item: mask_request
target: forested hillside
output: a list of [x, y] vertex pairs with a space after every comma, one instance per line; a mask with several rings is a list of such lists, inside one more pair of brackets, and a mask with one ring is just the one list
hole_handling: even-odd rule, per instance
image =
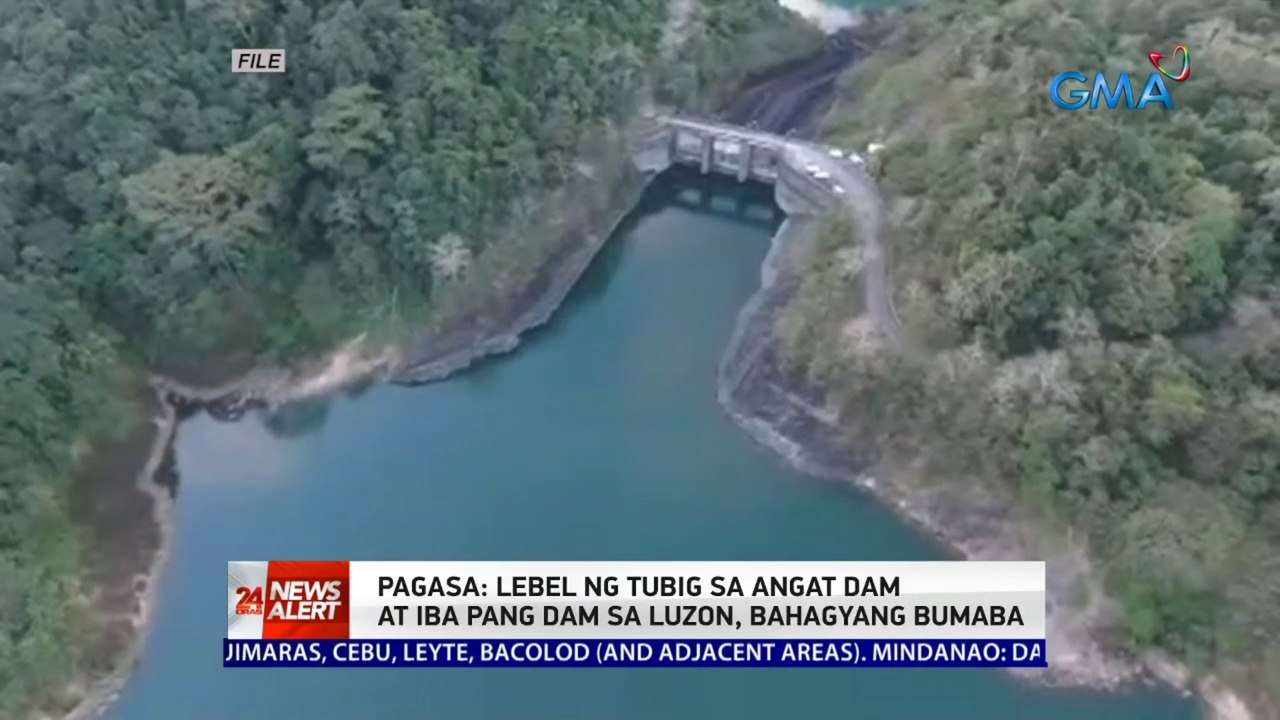
[[659, 100], [697, 113], [712, 114], [751, 76], [798, 57], [807, 56], [820, 50], [827, 40], [820, 29], [787, 10], [777, 1], [736, 0], [716, 2], [694, 2], [690, 0], [673, 0], [673, 6], [684, 4], [698, 9], [680, 29], [686, 40], [657, 67], [655, 89]]
[[[787, 355], [797, 370], [830, 388], [850, 428], [879, 446], [886, 460], [929, 457], [931, 482], [995, 482], [1016, 492], [1052, 526], [1084, 529], [1112, 594], [1123, 602], [1126, 640], [1136, 648], [1164, 647], [1198, 669], [1220, 669], [1280, 699], [1280, 177], [1280, 9], [1265, 0], [933, 0], [908, 13], [885, 50], [856, 73], [829, 135], [844, 144], [887, 143], [877, 168], [890, 200], [893, 298], [914, 343], [905, 355], [866, 341], [865, 324], [832, 307], [850, 308], [848, 263], [857, 232], [825, 244], [782, 326]], [[1177, 109], [1062, 111], [1050, 102], [1048, 84], [1062, 70], [1131, 72], [1139, 85], [1151, 70], [1148, 51], [1170, 53], [1177, 42], [1191, 48], [1192, 78], [1169, 86]]]
[[[96, 433], [148, 420], [118, 398], [119, 389], [151, 367], [211, 363], [230, 350], [275, 361], [290, 361], [375, 326], [401, 328], [432, 317], [436, 291], [465, 276], [478, 259], [502, 254], [520, 220], [583, 169], [576, 163], [583, 145], [630, 117], [656, 57], [668, 9], [664, 0], [18, 0], [0, 6], [0, 514], [0, 718], [74, 702], [92, 628], [86, 622], [83, 532], [68, 519], [68, 489], [75, 460]], [[772, 0], [711, 0], [689, 4], [689, 42], [705, 49], [692, 61], [715, 65], [722, 78], [741, 78], [733, 41], [780, 19]], [[286, 48], [288, 72], [278, 75], [232, 74], [233, 47]], [[502, 280], [525, 275], [494, 275], [487, 292], [510, 292]], [[546, 260], [512, 252], [513, 263]]]

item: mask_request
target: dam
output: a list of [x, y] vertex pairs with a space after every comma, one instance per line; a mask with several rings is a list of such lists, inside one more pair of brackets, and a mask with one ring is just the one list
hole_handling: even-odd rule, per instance
[[[848, 190], [841, 182], [865, 188], [873, 183], [855, 160], [831, 155], [834, 148], [777, 134], [734, 125], [684, 117], [660, 116], [656, 118], [657, 127], [636, 140], [632, 154], [633, 165], [642, 172], [658, 174], [675, 165], [696, 167], [704, 174], [713, 173], [732, 177], [741, 182], [753, 181], [773, 185], [777, 205], [789, 216], [817, 215], [836, 204]], [[806, 172], [805, 167], [816, 167], [833, 180], [825, 183]]]

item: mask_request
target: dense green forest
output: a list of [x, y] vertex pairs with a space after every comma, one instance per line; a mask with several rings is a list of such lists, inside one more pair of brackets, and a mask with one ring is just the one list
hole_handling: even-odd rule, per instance
[[[828, 225], [812, 266], [779, 328], [793, 367], [829, 388], [852, 432], [878, 443], [888, 461], [927, 456], [935, 482], [991, 482], [1013, 489], [1053, 527], [1083, 528], [1112, 594], [1122, 602], [1127, 640], [1136, 648], [1166, 648], [1196, 668], [1227, 672], [1253, 690], [1280, 700], [1280, 244], [1280, 8], [1266, 0], [935, 0], [907, 13], [883, 50], [852, 75], [829, 135], [842, 144], [887, 143], [877, 169], [888, 198], [894, 298], [912, 341], [906, 354], [866, 340], [865, 323], [838, 309], [856, 305], [856, 230]], [[1177, 42], [1189, 45], [1193, 63], [1189, 81], [1169, 84], [1176, 109], [1062, 111], [1048, 97], [1049, 80], [1064, 70], [1130, 72], [1141, 82], [1151, 70], [1147, 52], [1170, 53]]]
[[[500, 295], [546, 258], [518, 242], [525, 217], [555, 200], [572, 176], [593, 173], [576, 161], [586, 152], [603, 153], [651, 83], [669, 9], [663, 0], [21, 0], [0, 5], [0, 430], [0, 717], [14, 717], [70, 703], [88, 667], [84, 532], [70, 518], [68, 499], [73, 468], [89, 437], [141, 421], [137, 409], [119, 400], [121, 387], [148, 368], [214, 361], [230, 350], [278, 361], [291, 361], [376, 325], [401, 327], [433, 318], [441, 293], [487, 259], [494, 271], [475, 286]], [[771, 0], [712, 0], [690, 4], [686, 26], [671, 51], [697, 54], [686, 61], [718, 68], [681, 85], [687, 102], [712, 82], [742, 78], [734, 38], [794, 24]], [[232, 74], [233, 47], [286, 48], [285, 74]]]

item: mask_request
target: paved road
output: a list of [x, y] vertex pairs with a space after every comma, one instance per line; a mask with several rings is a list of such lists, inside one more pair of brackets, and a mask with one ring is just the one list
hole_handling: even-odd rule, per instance
[[831, 156], [828, 147], [771, 133], [718, 123], [682, 118], [661, 118], [670, 125], [687, 128], [692, 131], [715, 132], [750, 142], [784, 147], [784, 158], [801, 173], [808, 165], [815, 165], [830, 175], [830, 180], [823, 183], [829, 187], [839, 185], [845, 192], [837, 197], [843, 200], [855, 218], [859, 238], [865, 245], [865, 264], [862, 272], [864, 304], [867, 313], [894, 348], [904, 347], [905, 334], [892, 304], [882, 226], [882, 202], [874, 182], [862, 166], [848, 159], [838, 159]]
[[669, 116], [661, 116], [657, 119], [666, 125], [698, 132], [711, 132], [741, 140], [745, 140], [761, 144], [774, 145], [788, 145], [794, 142], [798, 142], [771, 132], [731, 124]]
[[900, 349], [904, 346], [905, 336], [899, 319], [893, 307], [883, 235], [882, 201], [877, 188], [863, 166], [850, 160], [832, 158], [826, 149], [802, 142], [790, 142], [788, 151], [793, 153], [802, 168], [814, 163], [831, 175], [831, 182], [846, 190], [842, 196], [854, 217], [859, 238], [865, 246], [865, 264], [862, 271], [862, 283], [865, 309], [877, 327], [882, 331], [893, 346]]

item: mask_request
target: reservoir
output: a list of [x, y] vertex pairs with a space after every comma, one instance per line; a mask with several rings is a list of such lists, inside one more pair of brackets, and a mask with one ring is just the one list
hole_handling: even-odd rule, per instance
[[123, 720], [494, 718], [506, 720], [592, 718], [856, 718], [864, 720], [1187, 720], [1199, 716], [1192, 702], [1153, 689], [1121, 694], [1028, 687], [994, 670], [682, 669], [222, 669], [226, 561], [281, 559], [422, 560], [939, 560], [943, 552], [868, 496], [800, 476], [747, 437], [716, 404], [716, 368], [740, 307], [757, 287], [769, 237], [780, 221], [768, 187], [668, 176], [651, 185], [640, 205], [624, 222], [551, 324], [530, 336], [518, 351], [439, 384], [415, 388], [381, 386], [332, 400], [326, 411], [283, 427], [252, 413], [237, 423], [219, 423], [202, 414], [181, 425], [176, 450], [180, 481], [174, 542], [142, 662], [108, 716]]

